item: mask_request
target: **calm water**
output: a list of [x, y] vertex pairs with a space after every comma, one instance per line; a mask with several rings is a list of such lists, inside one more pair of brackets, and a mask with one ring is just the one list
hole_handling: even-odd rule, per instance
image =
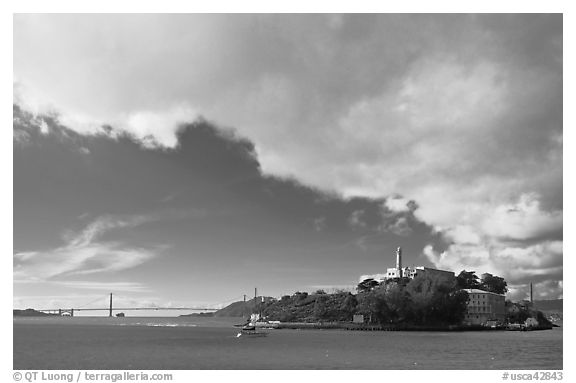
[[528, 332], [354, 332], [339, 330], [269, 330], [269, 336], [262, 338], [236, 338], [237, 330], [230, 326], [240, 320], [232, 318], [98, 318], [78, 317], [70, 318], [14, 318], [14, 369], [131, 369], [135, 370], [164, 369], [402, 369], [562, 369], [562, 329]]

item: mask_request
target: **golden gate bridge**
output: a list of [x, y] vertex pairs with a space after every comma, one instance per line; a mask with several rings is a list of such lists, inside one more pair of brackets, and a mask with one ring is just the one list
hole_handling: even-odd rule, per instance
[[49, 314], [56, 314], [62, 316], [74, 316], [74, 313], [92, 311], [107, 311], [109, 317], [113, 317], [113, 312], [136, 311], [156, 311], [165, 310], [186, 311], [190, 311], [213, 312], [225, 307], [226, 303], [231, 303], [237, 301], [237, 298], [218, 304], [212, 306], [214, 307], [160, 307], [156, 306], [140, 307], [113, 307], [113, 294], [111, 293], [104, 297], [109, 298], [108, 307], [99, 307], [95, 308], [86, 306], [93, 304], [98, 301], [104, 299], [102, 296], [81, 306], [76, 308], [39, 309], [35, 310]]

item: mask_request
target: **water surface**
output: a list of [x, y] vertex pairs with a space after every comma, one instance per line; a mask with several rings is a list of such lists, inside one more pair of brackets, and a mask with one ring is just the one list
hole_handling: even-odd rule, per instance
[[270, 330], [267, 338], [236, 338], [237, 330], [231, 325], [240, 322], [241, 318], [201, 318], [187, 317], [165, 318], [43, 317], [39, 318], [14, 318], [14, 369], [108, 369], [159, 370], [166, 369], [183, 370], [206, 369], [540, 369], [562, 369], [562, 329], [528, 332], [362, 332], [339, 330]]

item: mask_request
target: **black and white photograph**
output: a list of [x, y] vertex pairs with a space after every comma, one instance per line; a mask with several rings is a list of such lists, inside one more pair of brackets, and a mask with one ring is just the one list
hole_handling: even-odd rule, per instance
[[188, 370], [438, 370], [489, 370], [494, 381], [523, 380], [565, 381], [563, 357], [563, 13], [28, 13], [13, 13], [12, 273], [13, 325], [12, 364], [14, 381], [66, 381], [70, 370], [75, 382], [97, 381], [88, 372], [124, 371], [123, 381], [172, 380], [162, 372]]

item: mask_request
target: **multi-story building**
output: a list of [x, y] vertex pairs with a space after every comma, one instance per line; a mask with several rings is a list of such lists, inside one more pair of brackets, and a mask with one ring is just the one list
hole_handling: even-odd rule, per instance
[[478, 289], [464, 289], [469, 295], [469, 300], [466, 314], [465, 315], [464, 323], [469, 324], [485, 324], [488, 320], [503, 323], [505, 319], [505, 296], [503, 295], [490, 292]]
[[450, 271], [435, 269], [422, 266], [418, 266], [411, 268], [405, 268], [404, 276], [412, 279], [413, 278], [419, 275], [430, 275], [446, 279], [450, 279], [455, 277], [455, 273]]

